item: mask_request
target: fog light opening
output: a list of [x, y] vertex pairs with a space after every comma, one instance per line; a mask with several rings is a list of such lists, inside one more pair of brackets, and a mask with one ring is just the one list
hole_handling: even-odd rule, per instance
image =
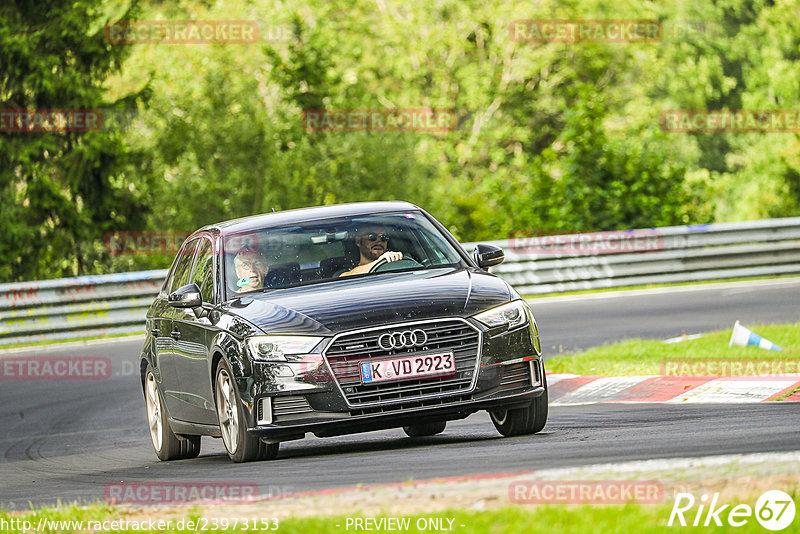
[[531, 382], [532, 386], [537, 387], [542, 385], [540, 359], [535, 359], [530, 361], [531, 371]]
[[273, 420], [272, 397], [263, 397], [258, 401], [257, 408], [257, 417], [256, 417], [258, 425], [267, 425], [272, 424]]

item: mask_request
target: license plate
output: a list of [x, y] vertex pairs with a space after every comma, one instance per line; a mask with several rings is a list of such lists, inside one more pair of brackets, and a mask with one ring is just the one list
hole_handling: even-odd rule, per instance
[[393, 381], [455, 374], [455, 361], [452, 353], [436, 353], [367, 362], [360, 362], [360, 366], [362, 381], [366, 384], [387, 381]]

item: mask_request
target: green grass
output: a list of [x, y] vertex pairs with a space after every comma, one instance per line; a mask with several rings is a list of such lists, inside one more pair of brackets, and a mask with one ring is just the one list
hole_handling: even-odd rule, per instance
[[528, 300], [547, 297], [575, 295], [603, 293], [634, 290], [672, 287], [704, 285], [744, 281], [767, 280], [787, 278], [797, 278], [796, 274], [783, 275], [768, 277], [761, 276], [755, 277], [740, 277], [719, 279], [688, 282], [682, 282], [655, 284], [649, 284], [579, 290], [559, 292], [553, 292], [541, 294], [523, 295], [524, 299]]
[[[666, 344], [661, 341], [627, 340], [616, 344], [593, 348], [584, 352], [547, 359], [547, 370], [558, 373], [571, 373], [584, 375], [629, 376], [649, 374], [662, 374], [662, 362], [668, 360], [679, 364], [685, 362], [690, 364], [699, 360], [714, 360], [718, 362], [740, 361], [744, 367], [749, 361], [754, 360], [758, 363], [771, 360], [785, 360], [800, 361], [800, 323], [783, 325], [744, 325], [753, 331], [783, 348], [781, 352], [764, 350], [753, 347], [728, 347], [731, 330], [706, 333], [702, 337], [677, 343]], [[690, 374], [685, 372], [673, 373], [674, 374]]]
[[786, 399], [786, 398], [791, 396], [798, 392], [800, 392], [800, 386], [788, 391], [782, 395], [778, 397], [777, 397], [773, 400], [780, 401]]
[[[502, 534], [516, 534], [527, 532], [566, 534], [589, 532], [621, 534], [675, 532], [676, 529], [694, 531], [712, 529], [716, 532], [759, 533], [766, 532], [752, 516], [745, 526], [735, 528], [725, 524], [726, 513], [721, 514], [724, 527], [693, 527], [667, 526], [672, 506], [672, 499], [668, 497], [667, 502], [657, 505], [549, 505], [545, 506], [515, 505], [495, 510], [481, 512], [460, 510], [448, 510], [437, 513], [390, 517], [410, 517], [410, 528], [397, 532], [436, 532], [436, 530], [420, 530], [415, 526], [419, 518], [444, 518], [444, 525], [448, 524], [447, 519], [453, 519], [452, 532], [459, 534], [481, 533]], [[69, 507], [58, 510], [39, 510], [21, 515], [0, 513], [0, 522], [20, 519], [32, 521], [34, 531], [41, 517], [57, 521], [84, 521], [84, 528], [88, 530], [87, 522], [120, 519], [139, 520], [162, 517], [157, 510], [139, 511], [132, 516], [130, 511], [103, 504], [84, 508]], [[278, 532], [285, 534], [321, 534], [331, 532], [364, 532], [354, 528], [352, 524], [347, 529], [346, 516], [334, 517], [291, 518], [278, 521]], [[241, 523], [233, 530], [233, 518], [236, 514], [235, 507], [229, 507], [228, 529], [212, 529], [210, 523], [205, 531], [250, 532], [269, 532], [271, 530], [243, 529]], [[178, 529], [174, 527], [180, 519], [197, 521], [201, 516], [201, 510], [196, 508], [187, 511], [182, 517], [172, 517], [172, 532], [195, 532], [195, 529]], [[784, 532], [796, 532], [800, 521], [800, 513]], [[38, 532], [76, 532], [75, 527], [41, 530]], [[152, 529], [121, 529], [113, 532], [160, 532]], [[696, 511], [696, 506], [684, 515], [690, 524]], [[756, 498], [740, 501], [754, 507]], [[22, 532], [3, 525], [3, 532]], [[798, 489], [791, 491], [793, 499], [798, 502]], [[271, 515], [265, 510], [264, 519], [268, 519]], [[388, 516], [376, 513], [374, 517], [379, 518]]]

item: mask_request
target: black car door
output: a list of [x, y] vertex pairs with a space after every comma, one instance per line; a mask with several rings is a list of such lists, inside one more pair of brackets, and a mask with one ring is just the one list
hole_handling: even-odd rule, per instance
[[185, 243], [178, 254], [175, 265], [165, 286], [166, 290], [165, 295], [160, 295], [157, 301], [158, 311], [158, 318], [154, 322], [155, 332], [151, 331], [155, 337], [156, 357], [161, 380], [161, 389], [165, 399], [168, 414], [173, 418], [183, 420], [183, 403], [180, 398], [181, 390], [176, 359], [174, 334], [173, 329], [173, 319], [176, 309], [169, 305], [167, 298], [168, 294], [188, 283], [198, 239]]
[[[174, 376], [174, 369], [169, 362], [172, 355], [173, 341], [170, 336], [172, 321], [173, 308], [167, 303], [167, 292], [162, 292], [155, 300], [149, 311], [147, 321], [147, 330], [152, 340], [152, 351], [155, 357], [156, 367], [153, 372], [160, 381], [162, 390], [166, 401], [168, 397], [167, 391], [175, 389], [176, 380]], [[171, 413], [174, 402], [167, 402], [167, 412]], [[164, 363], [168, 364], [165, 376]]]
[[[216, 414], [211, 385], [211, 376], [208, 360], [209, 355], [208, 348], [210, 321], [202, 312], [199, 318], [192, 308], [177, 308], [173, 316], [172, 330], [175, 338], [174, 347], [178, 369], [178, 379], [181, 391], [180, 398], [183, 402], [182, 411], [186, 421], [209, 424], [216, 424]], [[189, 283], [194, 283], [200, 288], [206, 308], [214, 304], [214, 256], [211, 238], [207, 236], [201, 238], [197, 251], [194, 267]]]

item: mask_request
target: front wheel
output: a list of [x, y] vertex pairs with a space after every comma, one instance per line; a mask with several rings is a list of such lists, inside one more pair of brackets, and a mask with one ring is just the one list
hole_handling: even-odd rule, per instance
[[149, 431], [152, 444], [158, 458], [163, 461], [195, 458], [199, 455], [201, 441], [199, 435], [180, 438], [176, 436], [169, 425], [164, 406], [163, 399], [158, 389], [155, 377], [150, 366], [148, 364], [145, 376], [145, 399]]
[[220, 360], [216, 373], [215, 386], [215, 400], [222, 438], [227, 452], [232, 461], [239, 463], [260, 460], [274, 459], [277, 455], [280, 443], [266, 444], [259, 437], [250, 435], [247, 431], [242, 403], [231, 371], [225, 360]]
[[544, 389], [543, 394], [531, 401], [530, 405], [521, 408], [511, 409], [498, 409], [489, 412], [492, 422], [500, 434], [507, 437], [534, 434], [540, 432], [544, 427], [546, 423], [548, 415], [548, 396], [546, 378], [543, 373], [542, 378]]
[[406, 426], [403, 427], [404, 432], [411, 438], [430, 436], [436, 435], [442, 433], [446, 427], [446, 422], [435, 422], [433, 423], [429, 423]]

